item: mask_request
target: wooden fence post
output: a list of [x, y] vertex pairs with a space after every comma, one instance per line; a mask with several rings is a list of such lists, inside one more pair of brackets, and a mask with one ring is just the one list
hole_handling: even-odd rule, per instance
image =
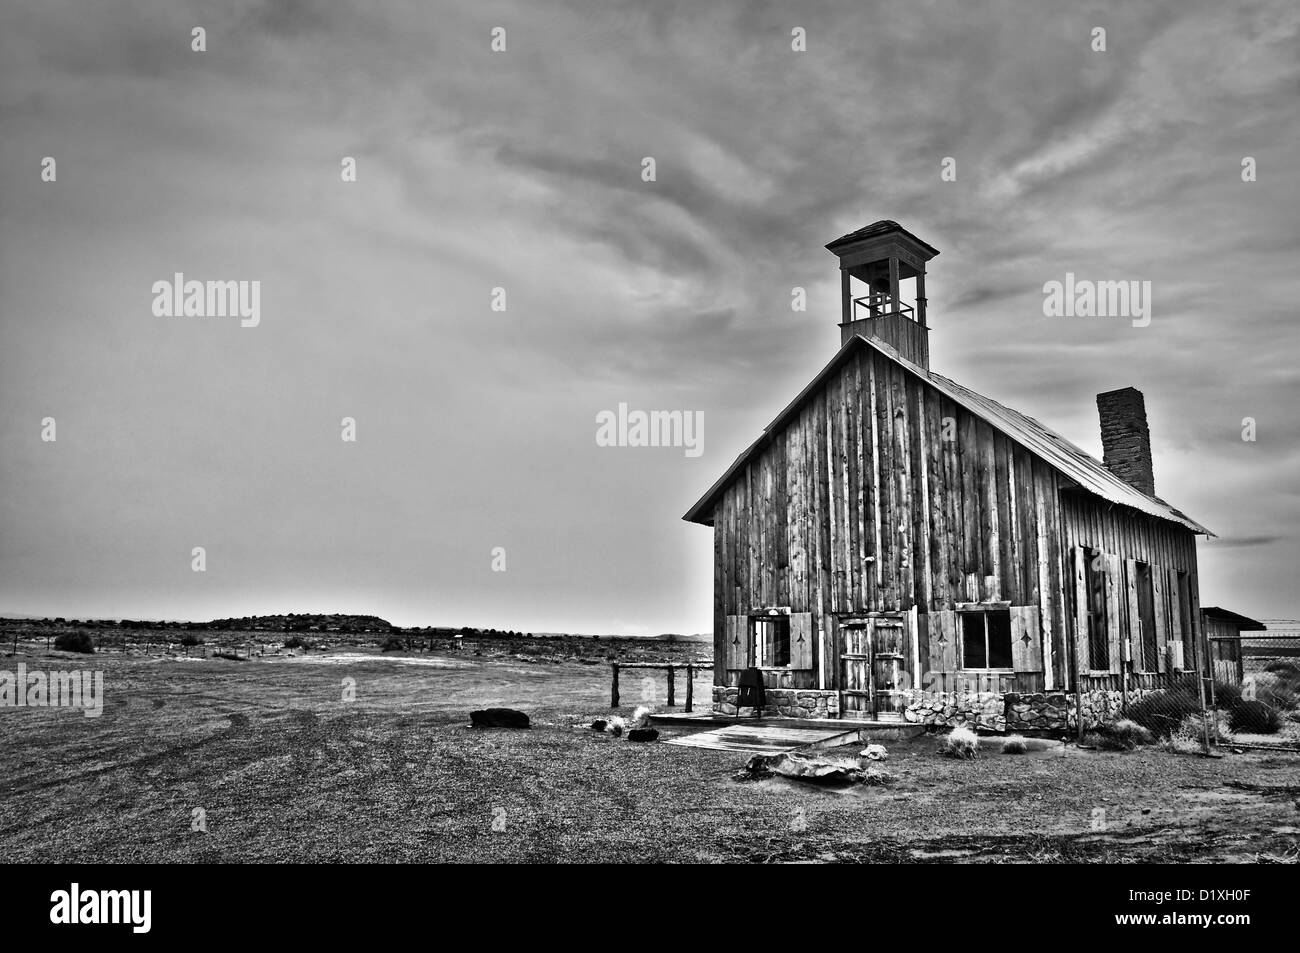
[[675, 707], [675, 668], [671, 665], [666, 666], [667, 672], [667, 707]]
[[611, 667], [612, 671], [611, 700], [611, 709], [615, 709], [619, 707], [619, 663], [612, 663]]
[[693, 665], [686, 666], [686, 695], [685, 712], [690, 714], [693, 710], [693, 691], [694, 669]]

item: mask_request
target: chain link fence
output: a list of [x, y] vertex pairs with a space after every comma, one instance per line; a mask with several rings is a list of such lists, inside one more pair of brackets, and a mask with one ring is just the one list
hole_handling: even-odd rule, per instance
[[1300, 752], [1300, 624], [1289, 627], [1270, 624], [1267, 628], [1208, 636], [1198, 645], [1169, 644], [1167, 653], [1134, 651], [1120, 673], [1085, 676], [1080, 715], [1088, 740], [1100, 747], [1128, 748], [1153, 741], [1185, 754], [1212, 754], [1216, 748], [1263, 749]]
[[1300, 751], [1300, 628], [1279, 630], [1271, 628], [1264, 631], [1248, 631], [1236, 636], [1213, 636], [1208, 640], [1213, 693], [1209, 703], [1212, 718], [1221, 726], [1221, 741], [1237, 747], [1268, 748]]

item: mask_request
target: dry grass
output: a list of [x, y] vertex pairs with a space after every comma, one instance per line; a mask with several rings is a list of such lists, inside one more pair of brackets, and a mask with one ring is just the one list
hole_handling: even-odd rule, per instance
[[1019, 735], [1009, 735], [1002, 741], [1001, 750], [1003, 754], [1025, 754], [1028, 750], [1028, 746], [1025, 738]]
[[[959, 767], [937, 755], [937, 737], [889, 745], [894, 785], [828, 793], [781, 779], [741, 785], [730, 780], [745, 755], [657, 744], [637, 745], [584, 727], [596, 716], [608, 716], [607, 670], [574, 663], [538, 666], [507, 660], [423, 656], [411, 665], [392, 652], [345, 664], [320, 659], [226, 661], [66, 655], [46, 661], [43, 646], [24, 645], [19, 659], [30, 666], [104, 668], [107, 700], [100, 719], [61, 710], [0, 711], [0, 851], [8, 860], [81, 862], [448, 861], [542, 862], [821, 859], [870, 860], [1240, 860], [1296, 856], [1294, 799], [1271, 792], [1300, 782], [1300, 757], [1250, 754], [1219, 759], [1186, 758], [1148, 748], [1120, 756], [1034, 743], [1023, 757], [979, 757]], [[520, 708], [534, 719], [530, 731], [474, 730], [467, 727], [467, 711], [490, 704]], [[1096, 807], [1107, 808], [1110, 833], [1100, 840], [1089, 828]], [[194, 808], [205, 810], [207, 833], [191, 831]], [[355, 679], [356, 701], [342, 701], [342, 679]], [[1260, 785], [1258, 792], [1224, 788], [1232, 778]], [[792, 831], [789, 819], [802, 808], [807, 830]], [[704, 679], [696, 683], [696, 699], [709, 697]]]
[[978, 737], [974, 731], [964, 726], [953, 728], [944, 738], [940, 749], [943, 754], [949, 757], [959, 759], [972, 759], [979, 753], [980, 742]]

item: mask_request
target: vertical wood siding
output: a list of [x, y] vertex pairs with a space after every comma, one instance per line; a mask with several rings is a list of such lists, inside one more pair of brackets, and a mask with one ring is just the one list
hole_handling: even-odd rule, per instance
[[[879, 353], [861, 349], [835, 374], [734, 478], [715, 509], [715, 657], [725, 658], [727, 621], [766, 606], [788, 606], [792, 613], [809, 613], [811, 624], [806, 674], [791, 676], [802, 687], [840, 687], [836, 618], [872, 612], [907, 612], [915, 604], [922, 618], [950, 611], [960, 602], [1003, 601], [1016, 607], [1017, 633], [1032, 632], [1039, 645], [1018, 647], [1017, 666], [1039, 667], [1016, 678], [1022, 691], [1070, 687], [1075, 666], [1071, 560], [1074, 547], [1098, 548], [1121, 567], [1132, 558], [1163, 569], [1163, 618], [1199, 620], [1194, 536], [1188, 529], [1064, 489], [1066, 482], [1052, 467]], [[949, 633], [950, 623], [930, 618], [917, 626], [920, 663], [956, 665], [955, 644], [936, 645], [937, 632]], [[1188, 572], [1189, 607], [1178, 605], [1177, 571]], [[1117, 618], [1127, 618], [1127, 592], [1116, 588]], [[716, 671], [719, 683], [735, 682], [720, 665]], [[1030, 620], [1019, 607], [1031, 607], [1037, 618]]]

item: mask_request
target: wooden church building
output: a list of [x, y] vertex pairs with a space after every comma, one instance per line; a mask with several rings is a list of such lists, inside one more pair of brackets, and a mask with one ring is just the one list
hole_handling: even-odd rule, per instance
[[842, 285], [841, 347], [829, 362], [686, 514], [685, 520], [712, 527], [714, 535], [714, 711], [734, 715], [742, 672], [757, 668], [765, 686], [763, 715], [1052, 729], [1104, 721], [1135, 697], [1192, 678], [1202, 658], [1195, 536], [1210, 531], [1156, 496], [1143, 395], [1132, 387], [1097, 395], [1104, 463], [1035, 420], [930, 370], [925, 269], [939, 251], [893, 221], [879, 221], [826, 245], [839, 259]]

